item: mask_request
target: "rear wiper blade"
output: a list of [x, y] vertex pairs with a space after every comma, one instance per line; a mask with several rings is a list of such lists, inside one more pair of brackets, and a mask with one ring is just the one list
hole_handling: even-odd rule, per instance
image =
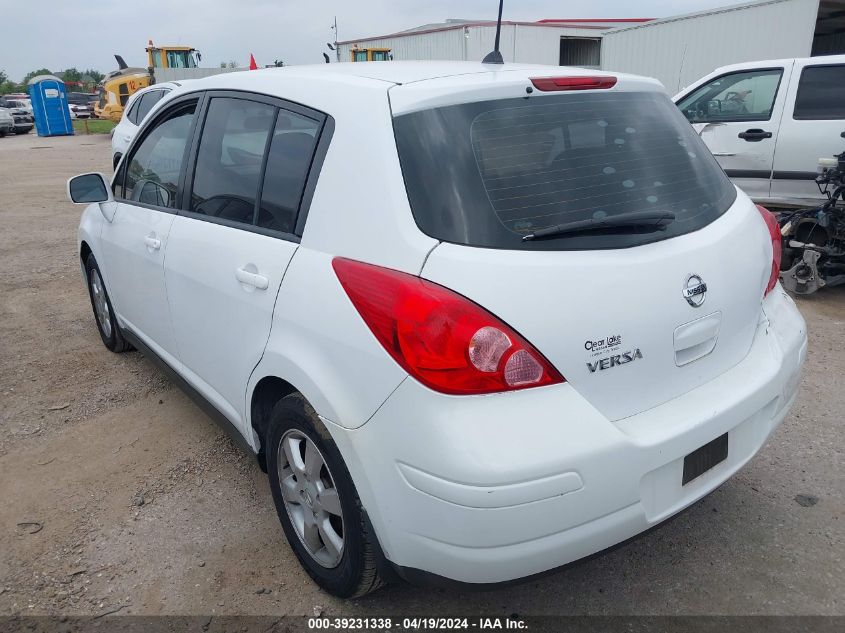
[[650, 227], [656, 230], [662, 230], [677, 217], [674, 212], [647, 212], [635, 212], [608, 216], [598, 219], [592, 219], [580, 220], [561, 224], [541, 229], [522, 237], [522, 241], [529, 241], [545, 237], [565, 235], [588, 231], [621, 228], [635, 228]]

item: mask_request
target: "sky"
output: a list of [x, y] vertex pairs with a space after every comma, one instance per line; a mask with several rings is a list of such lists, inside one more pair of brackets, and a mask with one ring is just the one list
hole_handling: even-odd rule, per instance
[[[231, 60], [247, 67], [251, 52], [260, 67], [280, 59], [289, 64], [320, 63], [327, 43], [335, 40], [331, 26], [336, 15], [340, 41], [394, 32], [451, 18], [496, 20], [497, 0], [157, 0], [74, 2], [63, 0], [41, 0], [26, 2], [0, 0], [0, 7], [14, 8], [14, 25], [4, 21], [0, 41], [0, 69], [17, 82], [32, 69], [47, 68], [54, 72], [73, 67], [83, 70], [91, 67], [104, 73], [117, 67], [113, 55], [121, 54], [130, 66], [147, 66], [144, 48], [150, 38], [157, 44], [193, 46], [203, 52], [201, 66], [214, 67]], [[733, 4], [740, 0], [543, 0], [505, 0], [503, 20], [533, 21], [545, 18], [665, 17]]]

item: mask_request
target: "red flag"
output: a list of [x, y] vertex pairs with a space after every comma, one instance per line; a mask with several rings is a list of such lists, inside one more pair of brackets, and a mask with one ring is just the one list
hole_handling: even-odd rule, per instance
[[250, 53], [250, 59], [249, 68], [250, 70], [254, 70], [258, 69], [258, 66], [256, 62], [252, 53]]

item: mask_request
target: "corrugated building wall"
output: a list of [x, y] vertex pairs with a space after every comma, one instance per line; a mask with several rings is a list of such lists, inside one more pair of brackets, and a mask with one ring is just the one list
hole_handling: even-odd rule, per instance
[[[370, 38], [339, 44], [341, 62], [350, 61], [350, 52], [356, 49], [373, 48], [390, 48], [394, 60], [442, 60], [481, 61], [493, 48], [495, 36], [495, 25], [483, 25], [471, 24], [465, 26], [398, 34], [381, 38]], [[506, 62], [513, 62], [558, 65], [560, 60], [560, 42], [562, 37], [585, 38], [601, 38], [602, 29], [586, 27], [567, 27], [539, 24], [503, 24], [500, 41], [500, 50]]]
[[819, 0], [771, 0], [750, 5], [742, 5], [661, 20], [605, 32], [602, 42], [602, 69], [651, 76], [660, 80], [671, 95], [720, 66], [748, 61], [811, 56]]
[[169, 81], [177, 81], [182, 80], [197, 79], [224, 73], [247, 71], [249, 68], [155, 68], [154, 73], [156, 83], [161, 83]]

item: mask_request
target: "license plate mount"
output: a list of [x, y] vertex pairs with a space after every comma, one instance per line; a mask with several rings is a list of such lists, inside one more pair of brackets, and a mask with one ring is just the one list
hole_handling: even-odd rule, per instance
[[728, 455], [728, 432], [707, 443], [684, 457], [682, 485], [689, 483], [714, 467], [726, 459]]

